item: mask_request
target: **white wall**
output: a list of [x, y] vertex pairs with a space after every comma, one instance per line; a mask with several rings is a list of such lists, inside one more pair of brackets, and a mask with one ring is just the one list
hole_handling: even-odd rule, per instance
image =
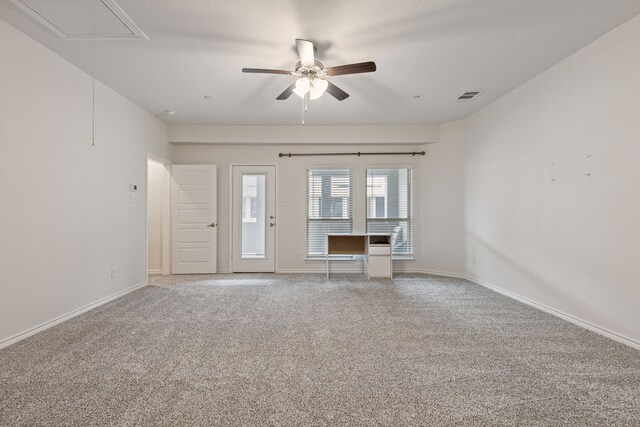
[[[126, 99], [101, 84], [96, 83], [96, 145], [91, 146], [91, 77], [4, 22], [0, 21], [0, 157], [0, 343], [11, 337], [146, 281], [145, 236], [145, 206], [144, 193], [147, 150], [167, 159], [169, 153], [167, 128], [164, 124]], [[139, 184], [137, 203], [130, 203], [129, 182]], [[117, 267], [117, 279], [110, 278], [111, 266]]]
[[422, 166], [422, 171], [420, 179], [421, 190], [418, 201], [422, 213], [420, 219], [422, 225], [420, 236], [422, 249], [421, 258], [423, 270], [436, 273], [465, 275], [464, 192], [465, 122], [459, 121], [446, 124], [440, 126], [438, 143], [428, 145], [428, 154]]
[[150, 273], [161, 274], [163, 267], [163, 201], [164, 189], [163, 185], [164, 181], [165, 166], [157, 161], [148, 160], [147, 191], [147, 225], [148, 257], [148, 269]]
[[[463, 273], [464, 265], [462, 259], [464, 239], [461, 231], [464, 217], [463, 206], [458, 202], [462, 197], [462, 179], [450, 179], [452, 174], [458, 173], [463, 167], [463, 157], [458, 145], [452, 144], [451, 148], [440, 143], [419, 146], [387, 145], [365, 146], [295, 146], [277, 147], [238, 145], [177, 145], [172, 147], [172, 159], [176, 164], [209, 163], [218, 165], [218, 250], [218, 271], [226, 272], [229, 268], [229, 169], [231, 163], [252, 162], [278, 163], [278, 193], [277, 270], [281, 272], [308, 271], [324, 271], [324, 262], [305, 261], [306, 245], [306, 191], [305, 170], [308, 165], [345, 165], [354, 167], [354, 231], [361, 232], [365, 229], [364, 215], [365, 203], [365, 169], [367, 165], [414, 165], [414, 232], [416, 237], [415, 244], [416, 262], [396, 262], [395, 269], [399, 271], [418, 271], [428, 268], [451, 273]], [[381, 156], [309, 157], [279, 158], [278, 152], [422, 151], [427, 150], [427, 156], [403, 156], [385, 157]], [[425, 265], [423, 254], [434, 254], [443, 244], [440, 236], [459, 233], [455, 248], [441, 252], [438, 257], [430, 258]], [[438, 182], [452, 182], [452, 192], [458, 184], [458, 196], [453, 198], [445, 191], [435, 190]], [[356, 270], [361, 268], [358, 262], [332, 263], [332, 269]], [[291, 201], [290, 206], [284, 206], [285, 198]], [[439, 214], [444, 209], [448, 210], [448, 215]], [[423, 177], [427, 177], [429, 181], [426, 186]]]
[[640, 160], [640, 54], [640, 17], [636, 17], [474, 115], [468, 121], [466, 176], [466, 260], [469, 274], [483, 281], [639, 343], [640, 339]]
[[347, 125], [340, 126], [312, 125], [302, 126], [298, 125], [248, 126], [216, 125], [172, 125], [169, 130], [169, 142], [179, 144], [217, 144], [292, 145], [308, 144], [337, 145], [343, 146], [358, 144], [393, 144], [416, 145], [438, 142], [439, 125]]

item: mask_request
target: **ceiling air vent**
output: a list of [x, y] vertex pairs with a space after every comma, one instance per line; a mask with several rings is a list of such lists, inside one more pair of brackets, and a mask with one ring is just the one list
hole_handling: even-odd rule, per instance
[[14, 4], [58, 36], [68, 40], [105, 39], [122, 39], [126, 40], [137, 39], [149, 39], [144, 33], [121, 8], [114, 0], [68, 0], [62, 1], [40, 0], [9, 0]]
[[466, 91], [456, 98], [454, 102], [464, 102], [469, 101], [473, 99], [483, 92], [481, 91]]

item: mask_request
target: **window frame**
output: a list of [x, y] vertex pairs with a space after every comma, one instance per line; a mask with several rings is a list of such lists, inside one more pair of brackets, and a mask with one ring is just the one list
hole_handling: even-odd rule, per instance
[[[309, 254], [309, 224], [314, 221], [337, 222], [342, 222], [351, 221], [351, 229], [350, 233], [353, 233], [355, 218], [355, 205], [354, 201], [355, 189], [355, 167], [350, 165], [324, 165], [320, 166], [312, 165], [307, 165], [305, 168], [305, 191], [306, 195], [305, 206], [306, 213], [305, 230], [306, 241], [305, 256], [305, 260], [324, 260], [327, 254]], [[310, 205], [310, 187], [309, 185], [310, 171], [350, 171], [350, 201], [350, 216], [348, 219], [340, 218], [321, 218], [313, 219], [309, 217]]]
[[[374, 164], [364, 165], [364, 222], [365, 232], [368, 233], [368, 226], [370, 218], [368, 216], [367, 176], [369, 170], [382, 169], [405, 169], [409, 170], [410, 178], [410, 186], [408, 194], [410, 203], [408, 211], [409, 213], [409, 218], [371, 218], [372, 221], [393, 220], [399, 221], [408, 220], [411, 226], [411, 253], [392, 253], [392, 258], [395, 260], [411, 260], [415, 259], [415, 240], [414, 203], [414, 193], [415, 171], [414, 165], [408, 164], [400, 164], [396, 165], [386, 164], [382, 164], [378, 165]], [[388, 212], [387, 201], [385, 204], [385, 211]]]

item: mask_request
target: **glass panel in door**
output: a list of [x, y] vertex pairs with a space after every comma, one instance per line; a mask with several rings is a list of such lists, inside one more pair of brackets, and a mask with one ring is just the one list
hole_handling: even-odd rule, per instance
[[266, 176], [263, 174], [242, 174], [242, 202], [241, 257], [245, 259], [256, 259], [265, 258], [266, 213]]

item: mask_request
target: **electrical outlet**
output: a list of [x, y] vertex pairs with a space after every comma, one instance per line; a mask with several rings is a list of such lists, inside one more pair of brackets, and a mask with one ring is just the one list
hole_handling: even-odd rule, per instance
[[476, 256], [474, 255], [471, 260], [472, 261], [472, 265], [476, 265]]
[[299, 258], [297, 259], [301, 258], [301, 251], [296, 251], [296, 258]]
[[111, 278], [116, 278], [117, 276], [117, 271], [115, 267], [111, 267]]

